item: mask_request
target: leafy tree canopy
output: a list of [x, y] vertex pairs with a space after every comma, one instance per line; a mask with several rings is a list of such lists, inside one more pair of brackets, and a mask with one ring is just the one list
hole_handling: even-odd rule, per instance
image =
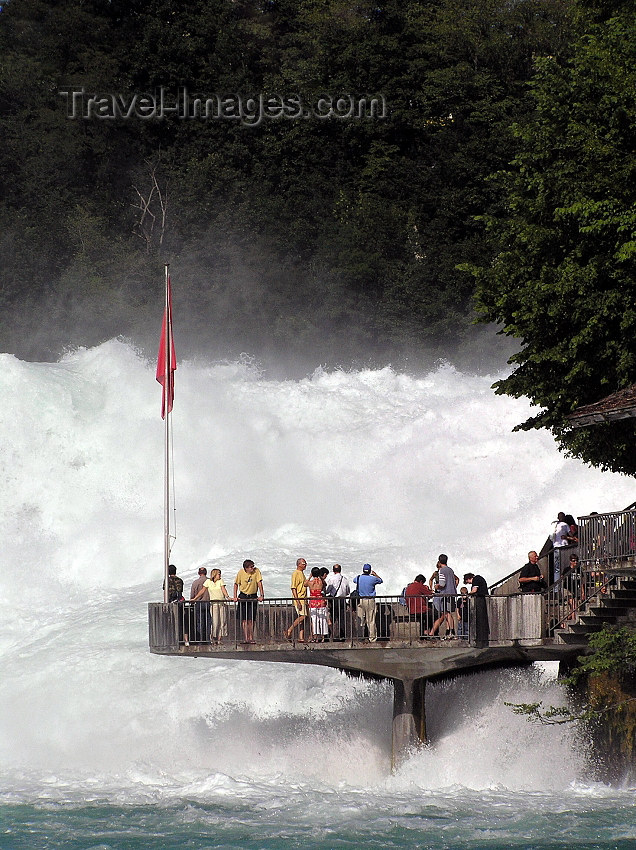
[[636, 474], [636, 445], [633, 421], [627, 420], [573, 430], [566, 415], [636, 381], [636, 9], [632, 3], [587, 0], [578, 7], [577, 23], [579, 34], [566, 62], [555, 56], [537, 58], [537, 74], [531, 84], [534, 110], [514, 127], [518, 150], [509, 168], [495, 175], [502, 208], [485, 219], [494, 259], [474, 270], [477, 283], [477, 302], [482, 318], [502, 324], [502, 332], [521, 340], [522, 348], [512, 359], [513, 373], [495, 386], [498, 393], [527, 397], [542, 410], [518, 428], [550, 428], [564, 450], [602, 468]]

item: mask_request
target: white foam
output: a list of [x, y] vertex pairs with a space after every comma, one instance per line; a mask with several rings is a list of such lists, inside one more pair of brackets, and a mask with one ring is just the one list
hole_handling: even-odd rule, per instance
[[[522, 674], [491, 674], [458, 681], [445, 692], [431, 689], [429, 719], [435, 745], [413, 757], [396, 777], [388, 777], [391, 686], [348, 679], [329, 669], [153, 657], [147, 650], [146, 601], [159, 598], [162, 578], [162, 420], [154, 367], [129, 346], [115, 341], [67, 356], [58, 364], [23, 363], [4, 354], [0, 371], [5, 480], [0, 496], [2, 547], [0, 761], [6, 771], [8, 794], [94, 783], [99, 794], [120, 782], [145, 797], [187, 782], [210, 782], [220, 791], [247, 776], [266, 783], [273, 774], [298, 782], [358, 785], [361, 780], [359, 752], [365, 752], [364, 783], [400, 791], [414, 782], [424, 792], [440, 784], [477, 789], [518, 786], [521, 774], [531, 787], [565, 787], [579, 777], [582, 766], [565, 731], [535, 736], [526, 722], [503, 707], [513, 680], [513, 702], [524, 689], [558, 699], [558, 684]], [[467, 377], [446, 364], [419, 378], [390, 370], [320, 371], [301, 381], [270, 381], [246, 361], [233, 364], [178, 364], [174, 416], [174, 448], [178, 525], [173, 558], [188, 587], [201, 563], [221, 565], [229, 582], [244, 557], [253, 557], [263, 571], [267, 594], [287, 596], [292, 563], [302, 553], [312, 566], [340, 562], [350, 576], [369, 560], [385, 579], [384, 591], [397, 594], [415, 572], [432, 570], [438, 553], [445, 550], [458, 572], [470, 568], [493, 581], [523, 563], [528, 549], [541, 547], [558, 509], [575, 513], [619, 508], [633, 499], [629, 479], [601, 473], [558, 453], [548, 433], [512, 433], [512, 427], [528, 415], [528, 403], [495, 396], [489, 387], [496, 377]]]

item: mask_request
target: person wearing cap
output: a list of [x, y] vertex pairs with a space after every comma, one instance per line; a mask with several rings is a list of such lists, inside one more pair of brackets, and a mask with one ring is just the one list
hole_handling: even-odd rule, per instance
[[446, 637], [455, 636], [455, 621], [456, 599], [458, 580], [452, 568], [448, 566], [448, 558], [446, 554], [440, 554], [437, 563], [438, 576], [437, 589], [435, 593], [439, 607], [435, 606], [439, 612], [440, 616], [435, 621], [428, 634], [433, 637], [444, 621], [446, 625]]
[[375, 586], [384, 582], [372, 569], [371, 564], [364, 564], [362, 574], [356, 576], [353, 580], [357, 587], [359, 596], [359, 601], [356, 610], [362, 630], [364, 630], [365, 624], [368, 630], [370, 643], [377, 641], [376, 621], [376, 613]]
[[207, 569], [201, 566], [198, 570], [198, 577], [192, 582], [189, 602], [194, 602], [195, 598], [200, 603], [195, 606], [194, 616], [195, 622], [195, 641], [208, 641], [210, 637], [210, 617], [209, 594], [207, 588], [203, 587], [207, 579]]

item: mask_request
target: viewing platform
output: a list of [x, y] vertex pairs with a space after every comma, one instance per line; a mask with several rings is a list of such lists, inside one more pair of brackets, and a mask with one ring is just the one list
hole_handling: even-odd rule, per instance
[[[322, 642], [300, 642], [297, 630], [290, 642], [284, 635], [297, 615], [291, 599], [265, 599], [256, 606], [253, 644], [244, 642], [235, 601], [225, 603], [228, 634], [219, 645], [204, 638], [211, 603], [149, 603], [150, 649], [155, 654], [292, 663], [316, 664], [381, 678], [417, 679], [442, 677], [463, 669], [505, 662], [530, 663], [537, 660], [559, 660], [577, 651], [553, 636], [547, 637], [545, 625], [546, 600], [539, 594], [517, 594], [513, 596], [493, 596], [486, 599], [490, 633], [487, 643], [476, 644], [472, 613], [469, 609], [467, 637], [448, 637], [443, 626], [439, 636], [420, 636], [420, 621], [410, 614], [395, 596], [376, 597], [376, 618], [377, 640], [371, 643], [363, 632], [349, 600], [344, 600], [343, 637], [336, 639], [329, 636]], [[427, 629], [431, 627], [432, 613], [423, 624]], [[308, 616], [305, 635], [311, 636]]]
[[[376, 641], [371, 643], [355, 612], [355, 599], [325, 599], [330, 632], [323, 642], [300, 642], [298, 628], [290, 639], [285, 635], [298, 615], [292, 599], [266, 599], [254, 604], [254, 642], [245, 643], [239, 602], [149, 603], [149, 640], [151, 653], [183, 657], [322, 665], [351, 674], [392, 680], [394, 687], [393, 732], [393, 760], [394, 766], [409, 748], [426, 741], [425, 686], [428, 681], [493, 667], [522, 665], [540, 661], [557, 661], [569, 664], [588, 651], [587, 636], [607, 624], [636, 626], [636, 511], [580, 518], [582, 532], [578, 550], [581, 566], [540, 593], [518, 593], [518, 570], [491, 587], [489, 596], [484, 598], [488, 632], [484, 640], [483, 615], [475, 605], [475, 598], [471, 596], [463, 620], [455, 615], [455, 635], [428, 635], [435, 616], [430, 596], [427, 614], [411, 613], [398, 596], [376, 596]], [[220, 644], [209, 640], [213, 606], [222, 606], [227, 629]], [[538, 562], [547, 585], [552, 577], [548, 553]], [[309, 615], [304, 622], [305, 640], [312, 639]], [[573, 550], [562, 548], [563, 556]]]
[[412, 618], [397, 597], [377, 597], [377, 641], [371, 643], [361, 632], [357, 618], [348, 600], [344, 600], [344, 638], [312, 643], [290, 642], [284, 636], [296, 615], [292, 600], [265, 600], [257, 604], [253, 645], [242, 642], [241, 623], [237, 618], [237, 602], [225, 603], [228, 635], [219, 646], [203, 638], [208, 623], [210, 603], [149, 603], [150, 647], [152, 653], [181, 657], [323, 665], [348, 673], [392, 680], [394, 688], [392, 739], [392, 759], [394, 767], [409, 749], [426, 741], [425, 690], [426, 681], [497, 666], [516, 666], [541, 660], [572, 661], [585, 649], [585, 641], [569, 644], [545, 635], [546, 599], [540, 594], [519, 594], [514, 596], [486, 598], [491, 636], [486, 644], [475, 641], [473, 617], [469, 622], [468, 637], [420, 637], [420, 621]]

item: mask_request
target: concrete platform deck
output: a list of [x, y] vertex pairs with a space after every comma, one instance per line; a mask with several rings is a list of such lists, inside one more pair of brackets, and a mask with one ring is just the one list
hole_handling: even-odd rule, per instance
[[182, 644], [175, 648], [151, 648], [152, 653], [182, 657], [269, 662], [318, 665], [395, 680], [433, 679], [495, 665], [532, 663], [536, 661], [571, 661], [583, 652], [586, 647], [558, 642], [554, 639], [494, 642], [485, 647], [472, 646], [460, 639], [448, 640], [429, 639], [414, 644], [403, 642], [387, 641], [354, 645], [347, 643], [290, 644], [286, 642], [248, 645], [242, 644], [215, 645], [191, 643], [188, 647]]

